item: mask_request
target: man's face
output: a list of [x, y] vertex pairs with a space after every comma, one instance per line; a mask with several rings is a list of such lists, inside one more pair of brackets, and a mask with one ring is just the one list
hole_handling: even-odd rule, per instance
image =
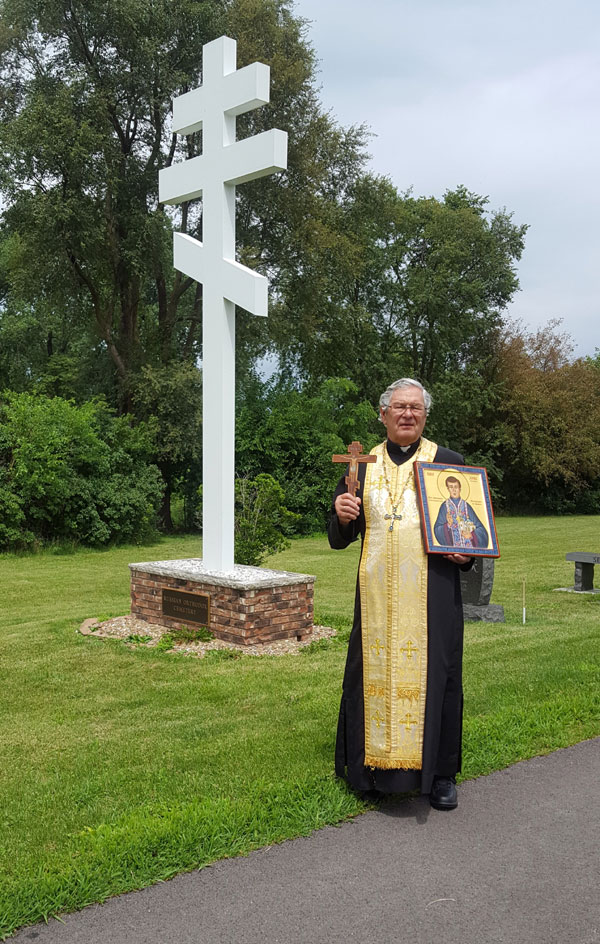
[[415, 387], [410, 386], [397, 389], [393, 392], [389, 407], [385, 411], [381, 409], [380, 414], [387, 431], [388, 438], [393, 442], [402, 446], [407, 446], [419, 439], [425, 426], [426, 414], [422, 390]]
[[459, 482], [450, 482], [447, 486], [449, 493], [451, 498], [457, 499], [460, 498], [460, 494], [461, 488]]

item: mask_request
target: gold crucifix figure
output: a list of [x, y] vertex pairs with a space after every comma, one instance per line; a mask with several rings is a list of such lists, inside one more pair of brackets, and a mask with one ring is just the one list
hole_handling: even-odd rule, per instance
[[362, 455], [363, 445], [357, 441], [353, 441], [348, 447], [348, 455], [341, 455], [337, 454], [332, 456], [332, 462], [343, 462], [349, 464], [348, 474], [345, 478], [348, 493], [355, 496], [359, 486], [358, 471], [358, 463], [372, 463], [377, 461], [376, 455]]

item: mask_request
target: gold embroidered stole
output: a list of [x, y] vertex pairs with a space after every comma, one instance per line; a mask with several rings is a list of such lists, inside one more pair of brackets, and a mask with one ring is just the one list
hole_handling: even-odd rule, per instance
[[[398, 466], [389, 458], [385, 442], [371, 450], [378, 462], [367, 465], [363, 496], [366, 530], [359, 572], [361, 603], [365, 730], [365, 766], [387, 769], [421, 769], [427, 672], [427, 558], [423, 546], [413, 467], [414, 461], [433, 461], [437, 450], [436, 444], [422, 438], [415, 456]], [[394, 511], [402, 516], [400, 520], [391, 517]], [[392, 509], [392, 498], [398, 505]]]

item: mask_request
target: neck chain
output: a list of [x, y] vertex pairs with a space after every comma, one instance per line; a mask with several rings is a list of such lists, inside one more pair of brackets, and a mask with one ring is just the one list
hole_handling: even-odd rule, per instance
[[387, 463], [393, 464], [388, 452], [387, 445], [384, 448], [383, 458], [382, 456], [385, 485], [392, 510], [392, 514], [388, 514], [384, 515], [384, 519], [390, 521], [388, 531], [392, 532], [396, 520], [401, 521], [403, 516], [397, 513], [398, 508], [410, 481], [410, 476], [408, 476], [399, 494], [393, 494], [388, 472]]

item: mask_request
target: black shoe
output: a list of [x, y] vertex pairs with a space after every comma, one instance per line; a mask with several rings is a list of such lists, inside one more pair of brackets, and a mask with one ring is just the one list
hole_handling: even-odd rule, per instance
[[373, 803], [381, 801], [383, 798], [384, 794], [380, 791], [376, 789], [371, 789], [366, 791], [362, 791], [360, 795], [362, 800], [368, 802]]
[[433, 781], [430, 797], [430, 804], [433, 808], [441, 811], [452, 810], [456, 808], [458, 804], [456, 785], [454, 777], [435, 777]]

